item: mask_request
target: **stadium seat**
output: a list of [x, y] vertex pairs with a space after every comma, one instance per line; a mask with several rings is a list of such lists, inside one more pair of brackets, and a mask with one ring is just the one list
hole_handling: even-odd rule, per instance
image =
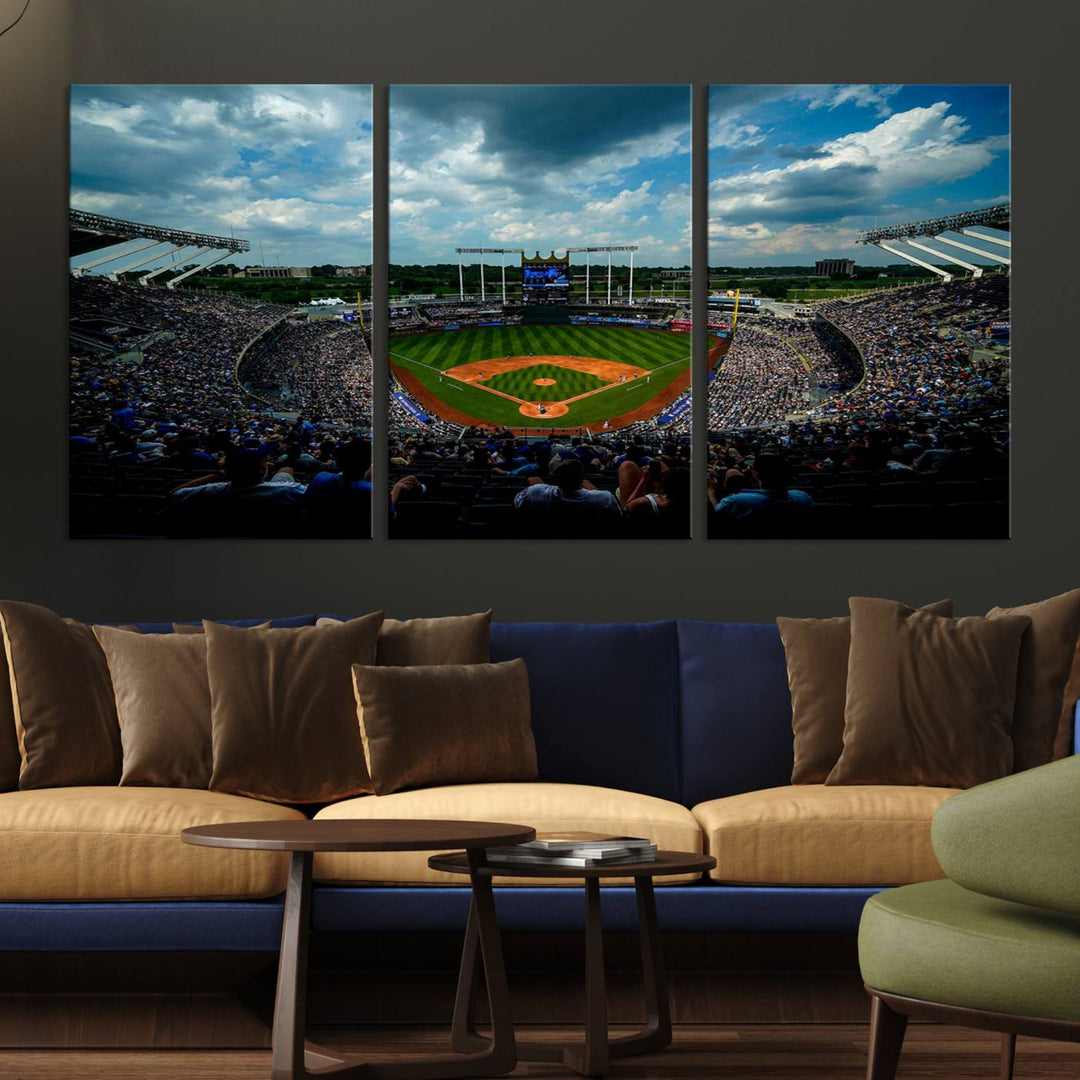
[[812, 537], [828, 539], [839, 537], [860, 536], [864, 527], [865, 516], [860, 509], [849, 503], [831, 503], [815, 502], [814, 514], [807, 531]]
[[470, 505], [476, 496], [477, 490], [473, 485], [454, 482], [441, 484], [437, 489], [437, 494], [440, 499], [453, 500], [463, 505]]
[[395, 515], [390, 524], [390, 535], [394, 538], [447, 538], [455, 536], [460, 510], [458, 503], [450, 500], [428, 499], [424, 500], [404, 500], [395, 507]]
[[896, 482], [882, 483], [878, 485], [875, 495], [875, 503], [880, 504], [890, 505], [909, 504], [917, 504], [925, 502], [928, 496], [927, 486], [920, 480], [904, 480]]
[[981, 481], [955, 480], [939, 480], [932, 486], [935, 500], [942, 504], [971, 503], [985, 501], [986, 489]]
[[951, 503], [940, 508], [943, 534], [955, 538], [983, 538], [1008, 539], [1010, 532], [1010, 517], [1008, 505], [1000, 502]]
[[863, 504], [869, 502], [873, 489], [869, 483], [829, 483], [823, 485], [819, 491], [821, 501], [852, 504]]
[[111, 523], [109, 512], [109, 501], [105, 495], [97, 493], [72, 493], [69, 504], [69, 531], [73, 537], [82, 537], [99, 535], [107, 531]]
[[473, 537], [504, 538], [517, 536], [519, 532], [517, 512], [512, 503], [477, 503], [469, 510], [467, 516], [468, 534]]
[[142, 494], [119, 494], [111, 500], [110, 524], [109, 529], [111, 535], [163, 535], [165, 531], [164, 513], [167, 503], [166, 495]]
[[929, 503], [915, 503], [899, 504], [873, 505], [869, 507], [868, 523], [871, 535], [887, 538], [929, 538], [941, 533], [941, 518], [937, 507]]
[[1008, 476], [996, 476], [988, 478], [983, 481], [984, 493], [987, 501], [1004, 503], [1008, 503], [1010, 485]]

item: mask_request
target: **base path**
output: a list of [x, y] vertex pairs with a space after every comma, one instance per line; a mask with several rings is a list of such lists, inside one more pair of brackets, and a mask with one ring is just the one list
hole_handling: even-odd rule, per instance
[[[473, 416], [454, 408], [431, 391], [409, 371], [391, 364], [394, 374], [411, 396], [429, 412], [447, 421], [465, 426], [510, 431], [516, 435], [530, 435], [541, 431], [551, 434], [609, 433], [635, 422], [649, 420], [669, 405], [691, 385], [691, 372], [689, 368], [679, 373], [667, 387], [637, 408], [602, 421], [564, 427], [510, 427]], [[587, 370], [583, 365], [587, 363], [610, 365], [618, 369], [612, 381], [618, 383], [618, 375], [632, 372], [634, 377], [649, 373], [643, 369], [599, 359], [560, 356], [503, 358], [462, 365], [450, 371], [441, 371], [442, 375], [455, 375], [469, 368], [478, 368], [484, 372], [484, 377], [541, 363], [546, 363], [574, 370]], [[539, 403], [522, 401], [478, 383], [480, 388], [518, 402], [520, 411], [529, 418], [541, 418], [535, 410]], [[565, 415], [569, 408], [562, 402], [543, 403], [547, 409], [544, 419]], [[504, 364], [515, 361], [513, 367], [496, 370], [494, 364]], [[578, 397], [584, 397], [608, 388], [602, 387]], [[590, 371], [600, 377], [611, 377], [596, 371]], [[477, 385], [478, 379], [463, 379]]]
[[647, 373], [646, 369], [606, 359], [559, 355], [531, 355], [496, 358], [464, 364], [444, 370], [440, 373], [471, 383], [479, 383], [491, 376], [520, 370], [541, 364], [545, 364], [586, 373], [611, 382], [617, 382], [621, 375], [628, 379]]
[[526, 417], [548, 419], [565, 415], [569, 412], [568, 405], [562, 402], [546, 403], [523, 403], [518, 410]]

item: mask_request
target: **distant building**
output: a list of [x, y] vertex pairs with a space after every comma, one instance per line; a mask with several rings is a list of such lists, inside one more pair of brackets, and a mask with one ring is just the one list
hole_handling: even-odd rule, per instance
[[817, 261], [815, 265], [815, 276], [822, 277], [829, 277], [835, 274], [841, 274], [851, 277], [855, 277], [855, 261], [851, 259], [827, 259]]
[[237, 273], [236, 277], [257, 278], [311, 278], [311, 267], [261, 266], [250, 266]]
[[367, 266], [342, 266], [336, 268], [334, 276], [340, 278], [357, 278], [366, 277], [369, 271]]
[[660, 273], [661, 279], [669, 281], [689, 281], [691, 277], [691, 271], [686, 267], [681, 269], [662, 269]]

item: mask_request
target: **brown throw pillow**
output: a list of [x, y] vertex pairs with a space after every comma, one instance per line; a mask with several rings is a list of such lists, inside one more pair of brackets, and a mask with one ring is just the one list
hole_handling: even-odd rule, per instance
[[991, 619], [1014, 615], [1028, 616], [1032, 622], [1021, 643], [1012, 738], [1014, 749], [1014, 771], [1019, 772], [1048, 763], [1054, 759], [1055, 743], [1064, 694], [1080, 632], [1080, 590], [1073, 591], [1039, 602], [1011, 608], [994, 607], [987, 615]]
[[[785, 651], [792, 706], [792, 724], [794, 739], [794, 764], [791, 780], [792, 784], [822, 784], [839, 759], [843, 748], [844, 717], [850, 640], [850, 616], [827, 618], [776, 618]], [[953, 600], [943, 600], [927, 605], [921, 609], [943, 617], [952, 617]]]
[[[380, 666], [421, 666], [488, 663], [490, 656], [490, 626], [493, 612], [490, 610], [472, 615], [404, 620], [386, 619], [379, 636], [376, 664]], [[316, 626], [333, 625], [341, 620], [323, 616], [317, 620]]]
[[376, 796], [406, 788], [469, 783], [537, 779], [537, 757], [532, 731], [528, 673], [524, 659], [516, 659], [505, 663], [403, 667], [369, 667], [357, 665], [352, 668], [356, 705], [366, 761]]
[[17, 789], [21, 764], [13, 703], [5, 651], [0, 640], [0, 792], [9, 792]]
[[[206, 632], [202, 622], [197, 624], [173, 623], [173, 633], [177, 635], [202, 635]], [[266, 629], [272, 626], [272, 622], [268, 621], [249, 627], [252, 629]], [[244, 630], [248, 627], [240, 627]]]
[[1021, 640], [1031, 621], [1025, 616], [945, 618], [884, 599], [852, 598], [849, 603], [852, 615], [843, 753], [827, 779], [828, 784], [916, 785], [966, 788], [1008, 774], [1012, 767], [1011, 732]]
[[121, 784], [206, 789], [211, 777], [211, 702], [206, 662], [207, 650], [204, 634], [139, 634], [99, 625], [93, 630], [105, 653], [111, 675], [120, 727], [123, 758]]
[[0, 601], [0, 625], [3, 635], [20, 756], [19, 789], [67, 786], [117, 784], [121, 770], [121, 740], [106, 658], [89, 626], [61, 617], [46, 608], [23, 602]]
[[373, 665], [382, 611], [333, 626], [261, 629], [248, 629], [205, 623], [212, 724], [213, 768], [210, 789], [285, 803], [327, 802], [371, 791], [357, 719], [350, 672], [353, 664]]

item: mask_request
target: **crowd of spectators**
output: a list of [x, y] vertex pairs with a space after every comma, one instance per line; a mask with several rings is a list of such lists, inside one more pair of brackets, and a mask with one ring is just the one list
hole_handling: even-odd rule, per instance
[[710, 380], [708, 394], [709, 428], [745, 427], [774, 422], [808, 406], [810, 389], [809, 373], [792, 345], [773, 331], [745, 324], [739, 326], [732, 345], [719, 369]]
[[579, 537], [657, 536], [688, 537], [690, 494], [689, 447], [685, 441], [630, 441], [622, 433], [523, 439], [506, 432], [488, 433], [468, 429], [458, 440], [405, 436], [391, 441], [391, 536]]
[[797, 420], [711, 425], [709, 443], [709, 493], [714, 535], [1007, 536], [1009, 413], [1009, 362], [1007, 350], [979, 346], [969, 328], [1009, 317], [1008, 280], [1001, 275], [980, 279], [914, 288], [848, 301], [831, 301], [817, 309], [856, 345], [865, 362], [865, 378], [849, 391], [829, 397]]
[[[73, 535], [284, 536], [305, 535], [370, 535], [370, 442], [346, 417], [314, 411], [284, 414], [256, 397], [235, 379], [234, 367], [245, 346], [283, 321], [286, 308], [211, 295], [142, 287], [90, 277], [71, 278], [72, 314], [80, 318], [93, 316], [139, 330], [141, 346], [122, 352], [74, 346], [70, 363], [71, 528]], [[325, 510], [331, 502], [339, 507], [335, 516]], [[328, 365], [338, 353], [333, 350], [323, 357]], [[319, 334], [328, 349], [334, 338]]]
[[242, 380], [260, 395], [286, 409], [303, 411], [346, 426], [370, 427], [373, 379], [371, 355], [361, 327], [329, 319], [308, 322], [287, 322], [252, 349], [241, 373]]

